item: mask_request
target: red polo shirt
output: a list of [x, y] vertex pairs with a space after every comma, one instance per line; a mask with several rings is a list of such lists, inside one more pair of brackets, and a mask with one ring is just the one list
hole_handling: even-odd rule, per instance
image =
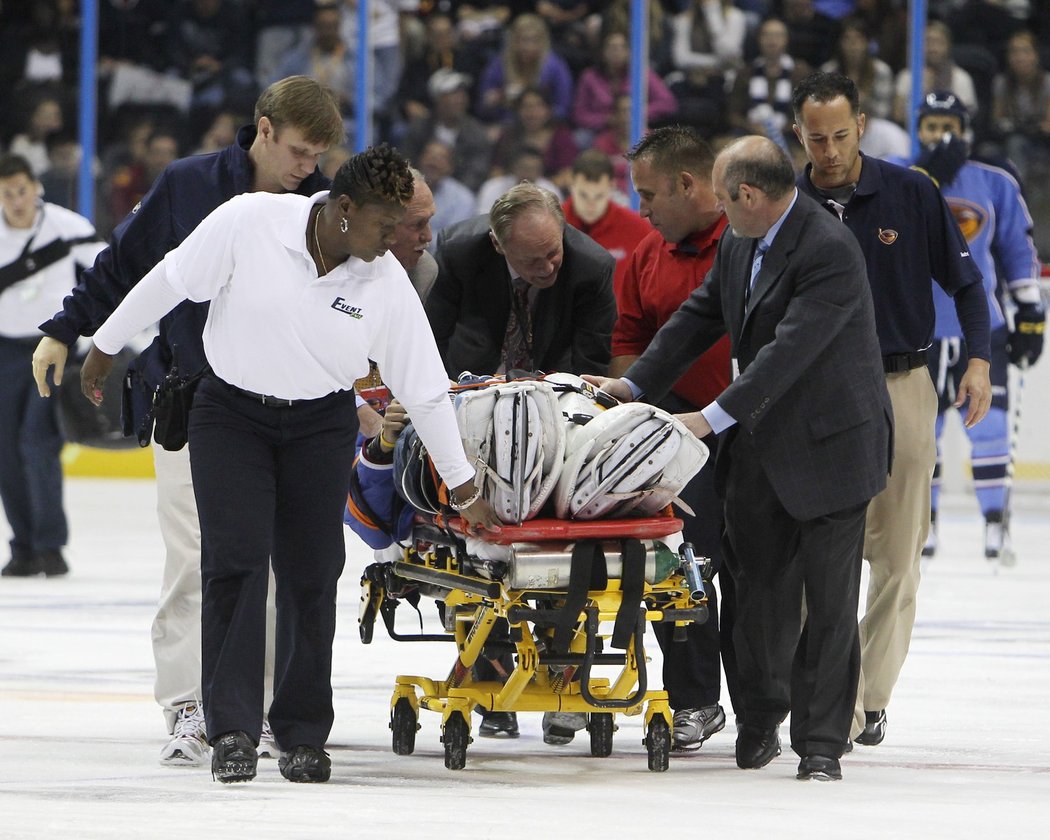
[[567, 223], [586, 234], [611, 253], [616, 261], [614, 277], [614, 292], [618, 300], [629, 259], [639, 242], [654, 230], [648, 221], [641, 218], [638, 214], [610, 201], [606, 214], [592, 225], [586, 224], [574, 213], [571, 196], [562, 205]]
[[[713, 263], [719, 239], [728, 223], [724, 215], [712, 226], [691, 236], [681, 243], [667, 243], [656, 229], [639, 243], [628, 263], [622, 286], [617, 288], [616, 297], [619, 315], [612, 333], [612, 356], [642, 355], [656, 333], [694, 289], [701, 285]], [[673, 392], [699, 409], [714, 401], [730, 383], [730, 341], [725, 337], [702, 355], [674, 385]]]

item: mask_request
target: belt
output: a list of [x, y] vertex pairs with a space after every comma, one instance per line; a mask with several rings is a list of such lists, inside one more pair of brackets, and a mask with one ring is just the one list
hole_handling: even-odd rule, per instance
[[926, 366], [927, 362], [927, 355], [925, 351], [892, 354], [883, 356], [884, 369], [885, 373], [895, 373], [906, 372], [917, 368]]
[[265, 406], [270, 407], [289, 407], [308, 401], [303, 399], [294, 400], [286, 399], [254, 392], [238, 387], [228, 383], [225, 383], [229, 389], [235, 393], [260, 403]]

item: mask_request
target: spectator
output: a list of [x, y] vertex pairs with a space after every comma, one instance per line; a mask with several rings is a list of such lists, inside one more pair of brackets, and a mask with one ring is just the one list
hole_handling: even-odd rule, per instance
[[592, 149], [582, 153], [573, 164], [569, 198], [563, 202], [562, 207], [567, 223], [586, 234], [610, 253], [616, 261], [614, 277], [614, 295], [621, 301], [621, 286], [628, 263], [638, 243], [654, 230], [648, 221], [614, 201], [613, 162], [600, 151]]
[[575, 77], [590, 64], [590, 57], [593, 52], [587, 24], [587, 20], [594, 6], [599, 5], [593, 0], [538, 0], [535, 5], [535, 11], [546, 23], [550, 32], [554, 50], [567, 61]]
[[614, 169], [614, 182], [617, 190], [624, 195], [629, 194], [629, 165], [624, 156], [631, 146], [630, 123], [631, 100], [629, 96], [623, 95], [616, 98], [612, 117], [609, 127], [595, 137], [592, 146], [606, 155], [612, 161]]
[[161, 172], [179, 157], [178, 141], [171, 132], [161, 129], [153, 133], [147, 142], [143, 158], [117, 170], [112, 179], [109, 190], [108, 207], [113, 224], [117, 224], [136, 207]]
[[543, 19], [534, 14], [523, 14], [516, 18], [509, 28], [505, 47], [501, 54], [493, 58], [485, 70], [479, 83], [477, 112], [482, 119], [492, 122], [505, 121], [510, 115], [510, 108], [527, 88], [540, 89], [548, 100], [554, 115], [563, 120], [569, 119], [572, 107], [573, 87], [572, 75], [566, 62], [551, 49], [549, 33]]
[[895, 73], [906, 65], [910, 28], [907, 5], [899, 0], [856, 0], [856, 9], [855, 16], [864, 20], [872, 37], [875, 52]]
[[840, 72], [853, 80], [860, 93], [861, 110], [869, 118], [889, 119], [892, 115], [894, 91], [893, 72], [887, 64], [873, 54], [873, 46], [863, 19], [855, 17], [843, 20], [834, 57], [820, 68], [827, 72]]
[[[924, 94], [936, 90], [952, 90], [972, 113], [976, 113], [978, 105], [974, 84], [971, 75], [952, 61], [952, 41], [950, 31], [946, 24], [939, 21], [932, 21], [927, 24], [925, 35], [925, 64], [923, 84]], [[911, 96], [911, 69], [902, 69], [896, 77], [895, 90], [894, 120], [900, 124], [905, 124]]]
[[470, 217], [474, 214], [475, 200], [474, 194], [469, 188], [453, 177], [453, 152], [450, 146], [434, 139], [426, 144], [419, 158], [418, 165], [432, 193], [437, 209], [430, 222], [434, 237], [445, 228]]
[[799, 73], [809, 73], [818, 68], [830, 59], [835, 45], [838, 39], [839, 29], [837, 21], [817, 11], [813, 0], [783, 0], [781, 14], [788, 31], [788, 52], [799, 66]]
[[506, 168], [518, 147], [527, 146], [540, 150], [544, 157], [544, 174], [562, 189], [567, 188], [572, 164], [579, 153], [572, 132], [566, 124], [555, 116], [544, 93], [539, 88], [527, 88], [519, 96], [514, 106], [515, 120], [505, 127], [493, 151], [493, 164], [494, 174], [498, 174]]
[[471, 78], [454, 70], [441, 68], [431, 76], [427, 85], [433, 108], [428, 116], [416, 118], [410, 124], [402, 145], [406, 155], [411, 160], [418, 160], [426, 143], [437, 139], [454, 149], [454, 176], [472, 190], [477, 189], [488, 174], [492, 153], [492, 144], [483, 125], [468, 113]]
[[479, 189], [476, 202], [476, 213], [481, 214], [488, 214], [496, 200], [516, 184], [527, 181], [560, 197], [561, 192], [557, 185], [543, 177], [543, 154], [530, 146], [520, 146], [512, 160], [507, 174], [493, 176], [484, 182]]
[[[38, 179], [44, 191], [45, 200], [69, 210], [77, 210], [79, 167], [84, 153], [75, 135], [69, 131], [63, 131], [49, 135], [47, 142], [49, 161], [48, 169]], [[96, 159], [93, 166], [97, 178], [99, 167]], [[102, 227], [96, 218], [96, 231]]]
[[[584, 129], [591, 135], [606, 129], [610, 124], [616, 96], [630, 92], [631, 82], [629, 76], [630, 50], [626, 35], [620, 32], [608, 32], [603, 38], [600, 58], [597, 66], [588, 68], [582, 72], [577, 86], [573, 110], [573, 123], [577, 129]], [[649, 67], [647, 74], [647, 122], [654, 123], [675, 113], [677, 105], [674, 97], [658, 74]]]
[[221, 111], [215, 116], [206, 132], [201, 136], [200, 141], [193, 154], [204, 154], [218, 151], [234, 143], [239, 126], [246, 121], [238, 115], [230, 111]]
[[316, 0], [255, 0], [255, 78], [260, 87], [265, 87], [274, 76], [277, 67], [286, 55], [295, 50], [310, 36], [312, 19], [316, 6]]
[[473, 67], [458, 42], [458, 33], [449, 14], [435, 13], [427, 18], [425, 24], [426, 38], [421, 54], [407, 61], [400, 81], [397, 99], [402, 117], [408, 122], [430, 117], [433, 101], [428, 89], [428, 82], [438, 70], [455, 71], [470, 77], [467, 91], [481, 68]]
[[333, 92], [336, 97], [345, 121], [352, 120], [354, 115], [356, 50], [351, 49], [341, 33], [342, 17], [339, 7], [333, 4], [319, 5], [314, 12], [311, 32], [298, 48], [287, 54], [268, 83], [290, 76], [303, 75], [313, 78]]
[[64, 123], [60, 100], [50, 95], [46, 95], [35, 102], [29, 115], [24, 131], [13, 137], [9, 149], [10, 153], [18, 155], [28, 161], [36, 179], [50, 166], [47, 148], [47, 139], [50, 135], [62, 131]]
[[[671, 26], [671, 12], [664, 9], [664, 2], [651, 2], [647, 4], [648, 10], [648, 52], [649, 64], [661, 77], [671, 70], [672, 64], [670, 45], [672, 41]], [[601, 18], [601, 39], [610, 32], [630, 32], [632, 17], [631, 0], [610, 0], [602, 11]]]
[[714, 75], [724, 76], [725, 72], [737, 69], [743, 62], [743, 50], [746, 31], [746, 20], [742, 11], [734, 6], [731, 0], [692, 0], [683, 11], [673, 18], [673, 37], [672, 58], [674, 66], [681, 71], [700, 69]]
[[241, 11], [229, 0], [180, 0], [171, 10], [168, 22], [167, 49], [169, 66], [176, 68], [181, 76], [192, 83], [191, 113], [209, 113], [228, 107], [246, 114], [253, 108], [257, 85], [250, 70], [250, 40], [246, 38]]
[[1005, 69], [993, 81], [992, 124], [994, 132], [1002, 142], [1005, 153], [1017, 168], [1023, 180], [1027, 178], [1034, 162], [1050, 163], [1050, 74], [1041, 65], [1037, 42], [1032, 32], [1023, 30], [1011, 37], [1008, 43]]
[[498, 51], [503, 38], [504, 31], [514, 14], [525, 9], [520, 7], [526, 5], [515, 0], [451, 0], [451, 5], [457, 24], [457, 33], [465, 54], [472, 66], [485, 67]]
[[750, 68], [737, 76], [730, 104], [730, 118], [733, 125], [746, 134], [762, 134], [783, 145], [785, 133], [790, 132], [791, 120], [791, 95], [794, 83], [800, 74], [793, 57], [787, 53], [789, 38], [788, 29], [782, 20], [771, 18], [762, 23], [758, 34], [759, 56], [751, 63]]

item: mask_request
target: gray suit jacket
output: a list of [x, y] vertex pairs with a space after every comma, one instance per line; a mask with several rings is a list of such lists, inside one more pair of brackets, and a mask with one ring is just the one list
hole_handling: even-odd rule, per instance
[[[496, 251], [489, 238], [488, 216], [477, 216], [445, 229], [439, 234], [436, 255], [439, 275], [424, 306], [449, 375], [454, 378], [466, 369], [476, 374], [493, 374], [501, 364], [501, 354], [512, 303], [510, 277], [505, 258]], [[611, 332], [617, 314], [612, 284], [615, 260], [608, 252], [583, 233], [566, 224], [563, 239], [564, 259], [554, 286], [538, 291], [532, 316], [534, 365], [545, 372], [603, 373], [610, 359]]]
[[[745, 298], [756, 240], [737, 237], [727, 228], [710, 274], [658, 333], [644, 354], [625, 374], [653, 400], [661, 398], [695, 358], [727, 332], [740, 373], [716, 401], [737, 423], [728, 434], [749, 434], [782, 507], [801, 522], [867, 501], [884, 488], [892, 457], [892, 410], [886, 386], [863, 255], [851, 231], [801, 193], [765, 257], [745, 312]], [[728, 468], [728, 446], [721, 446], [715, 477], [722, 484]]]

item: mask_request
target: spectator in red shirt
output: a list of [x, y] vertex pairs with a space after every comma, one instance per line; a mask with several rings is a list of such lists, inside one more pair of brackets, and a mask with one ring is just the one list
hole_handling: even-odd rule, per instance
[[570, 196], [562, 205], [566, 222], [586, 234], [612, 254], [616, 262], [614, 277], [614, 293], [619, 298], [628, 261], [639, 242], [652, 231], [651, 225], [644, 219], [612, 200], [614, 190], [612, 161], [600, 151], [588, 150], [579, 155], [573, 165], [570, 186]]
[[[711, 175], [714, 153], [694, 128], [670, 126], [653, 130], [628, 153], [633, 184], [641, 199], [640, 214], [656, 228], [636, 247], [616, 297], [619, 315], [613, 331], [609, 376], [620, 377], [643, 352], [656, 333], [705, 278], [715, 258], [718, 241], [727, 223], [712, 189]], [[671, 625], [653, 624], [664, 655], [663, 679], [674, 714], [674, 749], [693, 750], [725, 726], [725, 713], [719, 704], [720, 690], [719, 652], [721, 648], [731, 695], [735, 693], [735, 660], [729, 640], [733, 597], [730, 577], [724, 571], [718, 576], [723, 596], [722, 641], [720, 645], [717, 597], [709, 591], [709, 617], [706, 623], [689, 625], [685, 642], [672, 641]], [[711, 558], [715, 571], [721, 566], [722, 503], [715, 492], [714, 469], [711, 465], [699, 473], [679, 495], [695, 515], [682, 511], [684, 538], [693, 543], [698, 555]], [[729, 342], [725, 337], [694, 362], [659, 406], [674, 413], [695, 412], [711, 403], [730, 383]], [[713, 457], [717, 451], [717, 438], [713, 434], [703, 438]]]

